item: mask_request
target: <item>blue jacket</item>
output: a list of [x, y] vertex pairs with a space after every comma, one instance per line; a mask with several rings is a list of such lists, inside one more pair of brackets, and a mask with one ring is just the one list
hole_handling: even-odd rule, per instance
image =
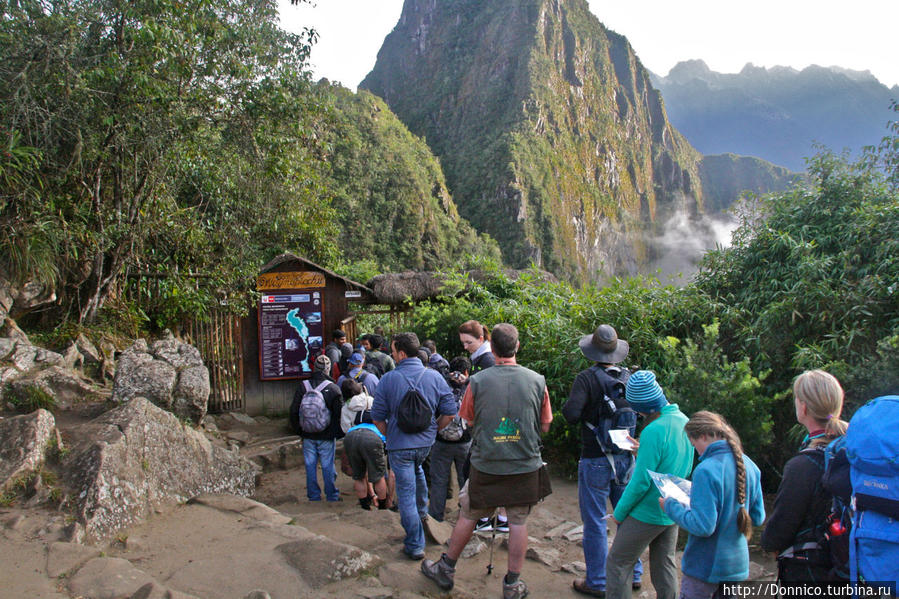
[[[433, 369], [425, 368], [418, 356], [402, 360], [396, 367], [381, 378], [375, 392], [371, 411], [372, 421], [377, 422], [387, 422], [387, 450], [412, 449], [432, 446], [436, 437], [437, 428], [436, 417], [443, 415], [455, 415], [458, 411], [458, 405], [449, 386], [441, 375]], [[430, 427], [422, 432], [414, 434], [405, 433], [398, 428], [395, 415], [399, 404], [419, 376], [422, 376], [415, 387], [429, 403], [434, 413]]]
[[[682, 557], [682, 570], [685, 574], [709, 583], [746, 580], [749, 574], [749, 554], [747, 540], [739, 531], [737, 526], [736, 469], [733, 455], [726, 441], [720, 440], [708, 445], [693, 473], [690, 507], [671, 499], [665, 501], [665, 513], [690, 534]], [[746, 506], [753, 524], [759, 526], [765, 517], [759, 469], [749, 457], [743, 454], [746, 476]]]

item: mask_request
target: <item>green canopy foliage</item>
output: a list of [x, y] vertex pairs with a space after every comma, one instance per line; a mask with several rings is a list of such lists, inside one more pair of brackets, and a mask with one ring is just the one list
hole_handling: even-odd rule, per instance
[[[334, 256], [335, 248], [321, 224], [332, 217], [327, 201], [321, 201], [317, 173], [309, 164], [320, 149], [313, 126], [319, 111], [309, 90], [306, 63], [315, 34], [292, 35], [279, 29], [276, 1], [219, 2], [208, 0], [24, 0], [3, 4], [0, 34], [0, 124], [6, 149], [0, 170], [4, 186], [0, 208], [0, 251], [5, 269], [17, 277], [40, 277], [56, 283], [59, 313], [86, 323], [96, 319], [103, 304], [125, 286], [127, 272], [146, 271], [168, 274], [160, 293], [174, 310], [193, 308], [211, 293], [223, 298], [246, 291], [247, 274], [272, 255], [290, 248], [318, 261]], [[215, 273], [203, 286], [185, 275], [192, 272]]]

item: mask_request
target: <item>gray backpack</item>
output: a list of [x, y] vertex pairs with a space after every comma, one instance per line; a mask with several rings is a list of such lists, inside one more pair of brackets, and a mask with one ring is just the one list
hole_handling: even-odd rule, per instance
[[313, 389], [308, 380], [304, 380], [303, 383], [306, 390], [301, 400], [299, 407], [299, 422], [301, 430], [306, 433], [317, 433], [325, 431], [331, 423], [331, 413], [326, 405], [322, 391], [330, 382], [326, 380]]

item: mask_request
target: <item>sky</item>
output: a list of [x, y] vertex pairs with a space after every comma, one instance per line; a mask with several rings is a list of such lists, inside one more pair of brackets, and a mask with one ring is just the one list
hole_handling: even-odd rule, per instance
[[[588, 0], [591, 10], [606, 27], [627, 37], [644, 66], [656, 74], [664, 76], [679, 61], [701, 58], [714, 72], [737, 73], [747, 63], [765, 67], [789, 66], [799, 70], [813, 64], [869, 71], [888, 87], [899, 84], [899, 63], [895, 41], [895, 30], [899, 20], [899, 0], [755, 0], [751, 2], [720, 0]], [[283, 27], [294, 32], [311, 25], [319, 32], [319, 40], [312, 50], [311, 63], [315, 79], [325, 77], [354, 90], [372, 68], [384, 39], [398, 22], [404, 0], [314, 0], [315, 5], [291, 6], [288, 0], [279, 0]]]

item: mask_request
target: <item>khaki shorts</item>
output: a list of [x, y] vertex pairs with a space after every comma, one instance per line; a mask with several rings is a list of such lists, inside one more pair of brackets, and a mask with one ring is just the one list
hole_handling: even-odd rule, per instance
[[[469, 503], [468, 481], [467, 480], [460, 492], [459, 496], [461, 511], [461, 515], [467, 519], [474, 520], [491, 517], [497, 508], [471, 509]], [[524, 525], [534, 505], [525, 505], [523, 506], [516, 506], [506, 507], [508, 522], [512, 525]]]
[[352, 472], [352, 480], [363, 480], [367, 474], [369, 482], [374, 483], [380, 480], [386, 476], [387, 466], [384, 444], [376, 433], [368, 429], [361, 428], [350, 431], [344, 438], [343, 444]]

